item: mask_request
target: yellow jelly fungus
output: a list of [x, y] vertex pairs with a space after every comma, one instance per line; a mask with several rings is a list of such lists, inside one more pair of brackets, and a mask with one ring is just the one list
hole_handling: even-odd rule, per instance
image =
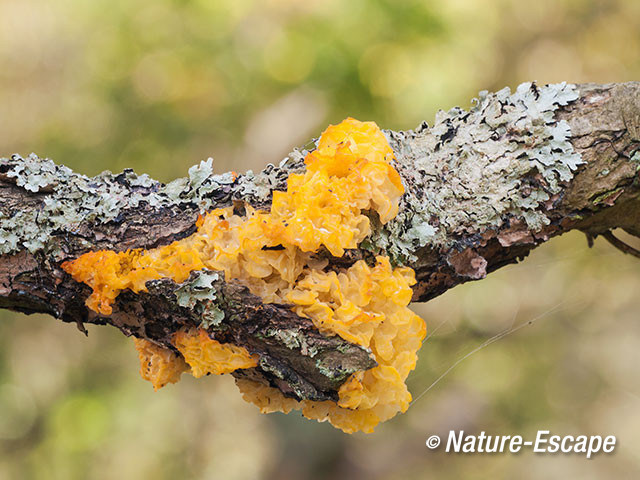
[[206, 331], [201, 329], [193, 329], [191, 330], [181, 330], [175, 333], [172, 342], [184, 358], [186, 362], [191, 368], [191, 372], [194, 377], [199, 378], [208, 374], [214, 374], [218, 375], [232, 372], [237, 369], [251, 368], [257, 366], [259, 357], [248, 353], [246, 349], [232, 344], [222, 344], [210, 338]]
[[156, 391], [169, 383], [175, 383], [179, 381], [182, 373], [189, 370], [189, 367], [181, 356], [168, 349], [159, 346], [147, 340], [143, 339], [134, 338], [135, 347], [138, 352], [141, 366], [140, 372], [143, 379], [150, 381]]
[[392, 268], [387, 257], [377, 257], [377, 264], [372, 268], [363, 261], [359, 261], [345, 271], [340, 273], [311, 270], [303, 274], [293, 289], [285, 295], [285, 300], [295, 305], [294, 310], [300, 315], [310, 317], [321, 331], [336, 333], [346, 340], [370, 348], [378, 364], [375, 368], [353, 374], [339, 389], [339, 400], [337, 404], [333, 402], [297, 401], [284, 397], [278, 389], [245, 380], [238, 380], [237, 384], [245, 399], [259, 406], [263, 413], [301, 409], [306, 417], [321, 421], [328, 420], [335, 426], [348, 433], [359, 431], [371, 432], [377, 424], [408, 408], [411, 398], [404, 382], [417, 361], [417, 353], [426, 334], [425, 322], [407, 307], [412, 295], [411, 285], [415, 284], [414, 271], [409, 268]]
[[[266, 303], [291, 304], [298, 315], [310, 318], [318, 329], [370, 349], [379, 366], [351, 376], [340, 388], [338, 402], [297, 401], [286, 397], [277, 389], [249, 380], [237, 380], [245, 399], [259, 406], [263, 412], [301, 409], [306, 417], [329, 422], [347, 432], [372, 431], [375, 425], [407, 409], [411, 398], [404, 381], [416, 362], [416, 354], [426, 333], [425, 322], [407, 308], [415, 281], [413, 269], [391, 267], [388, 257], [378, 256], [373, 267], [360, 260], [347, 269], [325, 271], [328, 261], [314, 259], [312, 255], [323, 246], [334, 256], [343, 256], [345, 249], [355, 248], [372, 231], [365, 211], [375, 211], [384, 224], [398, 213], [398, 201], [404, 190], [399, 176], [391, 164], [393, 152], [383, 134], [375, 124], [349, 118], [337, 125], [328, 127], [319, 139], [318, 148], [305, 157], [306, 173], [289, 175], [286, 192], [274, 191], [270, 212], [258, 211], [247, 206], [244, 216], [235, 215], [232, 208], [215, 209], [198, 218], [196, 234], [168, 245], [150, 250], [91, 252], [61, 266], [76, 279], [92, 286], [93, 292], [86, 302], [88, 307], [104, 315], [111, 315], [113, 302], [121, 290], [146, 291], [146, 281], [167, 277], [179, 282], [186, 280], [192, 271], [206, 268], [225, 272], [225, 279], [239, 281]], [[190, 331], [176, 334], [172, 342], [191, 366], [192, 374], [221, 373], [255, 366], [255, 357], [241, 347], [219, 344], [202, 332]]]

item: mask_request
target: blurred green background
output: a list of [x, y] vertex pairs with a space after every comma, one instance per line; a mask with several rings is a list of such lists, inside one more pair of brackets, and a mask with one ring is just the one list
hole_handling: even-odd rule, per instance
[[[416, 398], [461, 357], [507, 327], [538, 319], [533, 323], [468, 357], [421, 397], [408, 412], [379, 427], [373, 435], [348, 435], [294, 414], [265, 416], [241, 400], [230, 377], [189, 378], [156, 393], [138, 376], [138, 360], [131, 341], [110, 328], [90, 327], [87, 339], [72, 326], [45, 317], [0, 313], [0, 479], [287, 479], [558, 478], [640, 478], [640, 310], [640, 263], [598, 240], [590, 251], [583, 237], [575, 233], [537, 249], [522, 265], [505, 268], [483, 281], [459, 287], [416, 310], [426, 319], [430, 333], [417, 368], [407, 382]], [[87, 174], [132, 167], [165, 182], [185, 174], [188, 166], [213, 155], [217, 171], [259, 169], [348, 115], [397, 130], [413, 128], [422, 120], [432, 121], [437, 108], [467, 107], [475, 93], [527, 81], [607, 82], [640, 78], [640, 2], [633, 0], [443, 1], [338, 0], [172, 0], [0, 0], [0, 155], [35, 152]], [[451, 429], [533, 437], [539, 428], [560, 434], [617, 435], [616, 454], [588, 460], [576, 455], [452, 455], [427, 450], [423, 441], [433, 433], [445, 434]]]

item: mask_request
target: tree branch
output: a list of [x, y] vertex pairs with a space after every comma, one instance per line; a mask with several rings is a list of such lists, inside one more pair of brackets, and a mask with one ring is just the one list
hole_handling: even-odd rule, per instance
[[[493, 94], [482, 93], [469, 113], [460, 109], [439, 113], [433, 128], [424, 124], [410, 132], [386, 132], [406, 191], [397, 216], [384, 226], [372, 214], [373, 234], [356, 249], [337, 259], [322, 249], [315, 255], [328, 259], [330, 269], [345, 268], [360, 259], [370, 259], [379, 253], [389, 256], [395, 264], [412, 267], [417, 273], [414, 301], [426, 301], [459, 284], [483, 278], [489, 272], [525, 257], [535, 246], [574, 228], [594, 237], [618, 228], [640, 237], [639, 195], [640, 141], [640, 82], [602, 85], [521, 85], [513, 95], [507, 89]], [[189, 177], [164, 185], [131, 170], [89, 178], [34, 155], [24, 158], [17, 155], [0, 161], [0, 307], [27, 313], [45, 313], [83, 328], [84, 323], [109, 324], [125, 332], [169, 347], [171, 335], [184, 326], [195, 326], [223, 311], [222, 323], [213, 334], [217, 340], [238, 344], [260, 354], [260, 365], [239, 375], [257, 376], [298, 399], [336, 400], [338, 387], [354, 372], [374, 366], [366, 350], [335, 336], [322, 335], [309, 319], [296, 316], [288, 305], [266, 304], [235, 281], [226, 281], [220, 272], [198, 271], [180, 285], [168, 279], [147, 282], [147, 293], [123, 292], [117, 299], [111, 316], [98, 315], [83, 304], [91, 289], [68, 276], [59, 265], [89, 251], [156, 247], [192, 235], [199, 212], [232, 205], [239, 213], [247, 206], [268, 210], [273, 190], [285, 190], [289, 174], [304, 171], [305, 150], [296, 150], [278, 166], [270, 165], [257, 175], [213, 174], [211, 160], [189, 170]], [[193, 301], [187, 304], [179, 300], [182, 291], [191, 291]]]

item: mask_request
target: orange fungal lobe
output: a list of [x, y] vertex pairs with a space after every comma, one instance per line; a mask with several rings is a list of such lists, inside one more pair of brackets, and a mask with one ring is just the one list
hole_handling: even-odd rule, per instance
[[[235, 215], [232, 207], [215, 209], [198, 218], [194, 235], [152, 250], [107, 251], [90, 252], [62, 265], [64, 270], [94, 290], [86, 302], [89, 308], [103, 315], [111, 314], [114, 301], [122, 290], [146, 291], [146, 281], [168, 277], [179, 283], [185, 281], [192, 271], [205, 268], [224, 272], [226, 279], [241, 282], [266, 303], [291, 304], [298, 315], [310, 318], [319, 330], [370, 349], [378, 365], [372, 369], [354, 374], [339, 388], [339, 402], [298, 401], [284, 396], [278, 389], [246, 379], [236, 381], [246, 400], [259, 406], [262, 412], [300, 410], [306, 417], [329, 422], [346, 432], [362, 431], [369, 432], [379, 423], [408, 408], [411, 397], [404, 382], [416, 363], [417, 353], [426, 334], [425, 322], [408, 308], [416, 278], [411, 268], [393, 268], [386, 256], [378, 256], [373, 266], [361, 260], [346, 268], [327, 270], [328, 261], [315, 258], [313, 254], [323, 247], [337, 257], [354, 248], [372, 232], [367, 212], [376, 212], [381, 222], [386, 223], [397, 215], [399, 200], [404, 191], [400, 176], [392, 165], [393, 152], [381, 130], [372, 122], [362, 122], [349, 118], [339, 124], [330, 126], [321, 135], [316, 149], [305, 156], [306, 172], [289, 176], [286, 191], [274, 191], [270, 211], [255, 210], [246, 204], [244, 216]], [[257, 366], [258, 358], [243, 348], [211, 339], [204, 329], [180, 330], [172, 338], [173, 345], [181, 355], [136, 341], [136, 348], [144, 350], [143, 377], [152, 381], [155, 388], [177, 380], [176, 372], [188, 370], [197, 377], [210, 373], [220, 374]], [[168, 365], [171, 361], [177, 364], [174, 374]]]
[[211, 338], [204, 329], [193, 329], [191, 330], [181, 330], [174, 334], [173, 343], [191, 368], [191, 372], [194, 377], [199, 378], [208, 374], [217, 374], [231, 373], [235, 370], [255, 367], [258, 363], [258, 356], [249, 354], [245, 348], [230, 344], [222, 344]]
[[134, 338], [135, 347], [138, 352], [141, 366], [140, 372], [143, 379], [150, 381], [156, 391], [169, 383], [175, 383], [179, 381], [182, 373], [189, 370], [189, 366], [185, 363], [184, 359], [169, 349], [164, 348], [144, 339]]

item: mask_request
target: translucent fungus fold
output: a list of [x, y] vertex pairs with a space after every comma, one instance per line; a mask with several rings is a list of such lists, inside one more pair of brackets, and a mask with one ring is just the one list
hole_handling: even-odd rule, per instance
[[[310, 318], [319, 330], [370, 349], [378, 365], [371, 369], [353, 374], [340, 388], [338, 402], [299, 401], [285, 396], [272, 386], [245, 379], [236, 381], [244, 397], [265, 412], [301, 409], [304, 416], [321, 421], [327, 420], [345, 432], [370, 431], [379, 423], [407, 409], [411, 398], [404, 382], [416, 363], [417, 354], [426, 333], [425, 323], [408, 308], [415, 279], [413, 270], [407, 267], [393, 268], [386, 256], [378, 256], [373, 266], [361, 260], [346, 268], [330, 270], [326, 260], [319, 260], [313, 256], [324, 246], [333, 256], [342, 257], [347, 249], [353, 249], [372, 232], [367, 212], [376, 212], [383, 225], [398, 213], [398, 201], [404, 191], [401, 179], [392, 164], [393, 152], [381, 130], [372, 122], [362, 122], [349, 118], [339, 124], [328, 127], [319, 139], [317, 148], [305, 157], [306, 172], [289, 176], [286, 191], [274, 191], [270, 211], [260, 211], [247, 206], [243, 216], [236, 215], [231, 207], [216, 209], [198, 218], [196, 233], [166, 246], [149, 250], [109, 251], [89, 252], [61, 266], [76, 280], [88, 284], [93, 290], [86, 303], [89, 308], [103, 315], [111, 315], [114, 301], [122, 290], [146, 291], [146, 281], [168, 277], [179, 283], [187, 279], [192, 271], [205, 268], [225, 272], [225, 279], [241, 282], [266, 303], [290, 304], [298, 315]], [[176, 381], [181, 373], [188, 370], [197, 377], [210, 373], [219, 374], [256, 366], [258, 357], [242, 347], [214, 341], [203, 329], [177, 331], [172, 342], [181, 355], [143, 340], [135, 340], [141, 358], [143, 378], [151, 380], [156, 389]]]

